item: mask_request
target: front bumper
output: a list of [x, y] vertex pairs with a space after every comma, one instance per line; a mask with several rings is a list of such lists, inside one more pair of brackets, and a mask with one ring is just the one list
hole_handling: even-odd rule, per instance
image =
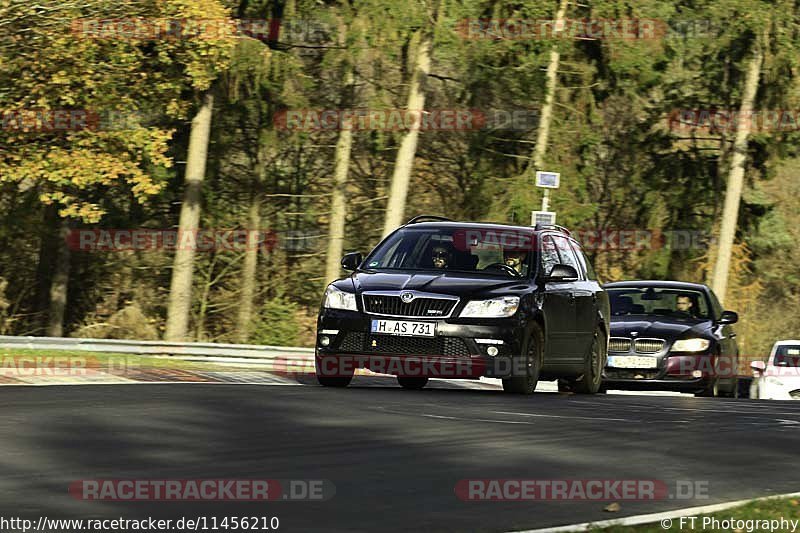
[[[717, 357], [707, 352], [694, 354], [667, 352], [651, 355], [657, 359], [658, 367], [650, 369], [641, 369], [605, 368], [603, 374], [603, 387], [610, 389], [633, 390], [663, 390], [679, 392], [700, 392], [710, 387], [716, 379], [730, 377], [725, 369], [720, 367]], [[640, 355], [631, 353], [613, 355]]]
[[604, 376], [603, 381], [603, 387], [607, 389], [632, 390], [641, 391], [656, 391], [693, 392], [700, 392], [708, 388], [711, 384], [710, 378], [682, 378], [650, 379], [636, 378], [630, 379], [608, 378]]
[[[513, 355], [521, 353], [520, 341], [523, 337], [523, 327], [517, 318], [491, 319], [467, 319], [451, 318], [434, 320], [418, 318], [396, 318], [343, 310], [323, 309], [318, 317], [316, 350], [317, 356], [317, 372], [328, 375], [332, 372], [346, 375], [353, 368], [366, 368], [375, 372], [410, 377], [427, 377], [465, 379], [473, 379], [481, 377], [507, 377], [513, 373], [513, 364], [520, 359]], [[403, 336], [371, 333], [371, 324], [374, 319], [405, 320], [434, 323], [436, 328], [434, 337]], [[490, 355], [496, 349], [496, 355]]]

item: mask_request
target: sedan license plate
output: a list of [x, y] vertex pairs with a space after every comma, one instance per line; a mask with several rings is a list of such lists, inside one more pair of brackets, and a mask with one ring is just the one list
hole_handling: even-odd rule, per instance
[[402, 321], [390, 320], [372, 320], [371, 325], [371, 332], [377, 334], [382, 334], [408, 336], [433, 337], [435, 334], [436, 324], [431, 322]]
[[654, 357], [628, 356], [609, 356], [608, 358], [607, 367], [629, 369], [650, 369], [658, 367], [658, 360]]

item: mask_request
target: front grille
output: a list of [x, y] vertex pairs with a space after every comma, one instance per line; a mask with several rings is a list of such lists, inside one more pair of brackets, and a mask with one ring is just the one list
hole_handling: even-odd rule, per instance
[[457, 337], [414, 337], [383, 335], [367, 335], [363, 333], [350, 332], [345, 335], [338, 349], [343, 352], [348, 352], [399, 355], [418, 355], [456, 357], [469, 357], [471, 353], [465, 341]]
[[665, 344], [665, 340], [661, 339], [635, 339], [634, 342], [634, 349], [636, 353], [644, 353], [648, 354], [657, 353], [663, 350]]
[[627, 353], [630, 349], [631, 344], [631, 340], [627, 338], [613, 337], [609, 340], [609, 345], [608, 352]]
[[657, 378], [659, 370], [647, 369], [610, 369], [606, 368], [604, 372], [606, 377], [610, 379], [645, 380], [651, 380]]
[[367, 313], [409, 317], [425, 317], [432, 318], [449, 316], [453, 308], [456, 304], [458, 300], [452, 299], [419, 297], [415, 298], [409, 303], [404, 303], [399, 296], [387, 295], [364, 295], [364, 305]]
[[348, 332], [341, 342], [339, 347], [341, 351], [350, 352], [361, 352], [363, 349], [365, 333], [357, 332]]

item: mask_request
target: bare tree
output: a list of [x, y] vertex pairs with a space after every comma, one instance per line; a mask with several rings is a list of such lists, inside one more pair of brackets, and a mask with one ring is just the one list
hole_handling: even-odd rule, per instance
[[63, 336], [63, 328], [64, 318], [67, 302], [70, 267], [70, 251], [67, 244], [69, 230], [68, 219], [62, 219], [59, 230], [59, 237], [56, 242], [57, 248], [53, 276], [50, 289], [50, 300], [48, 318], [47, 335], [54, 337]]
[[[560, 62], [560, 53], [555, 43], [551, 50], [546, 75], [545, 92], [540, 121], [538, 126], [536, 143], [533, 151], [531, 164], [526, 172], [528, 176], [537, 170], [541, 170], [544, 164], [544, 156], [546, 151], [552, 119], [557, 81], [557, 74]], [[563, 27], [568, 0], [561, 0], [557, 11], [554, 29], [554, 33], [560, 32]], [[543, 208], [547, 210], [549, 198], [549, 189], [544, 189], [544, 197]]]
[[196, 237], [199, 223], [202, 193], [202, 184], [204, 179], [213, 107], [213, 96], [210, 91], [204, 95], [202, 104], [192, 121], [185, 175], [185, 188], [179, 223], [179, 239], [173, 265], [168, 305], [165, 339], [171, 341], [181, 341], [186, 340], [191, 309], [194, 260], [196, 249]]
[[[339, 277], [340, 271], [340, 259], [343, 249], [346, 215], [346, 190], [353, 138], [352, 119], [345, 118], [340, 129], [336, 146], [335, 157], [334, 186], [332, 191], [331, 210], [326, 258], [325, 284], [329, 283]], [[346, 66], [344, 94], [342, 100], [343, 107], [352, 105], [354, 85], [353, 65], [348, 63]]]
[[425, 106], [425, 88], [427, 79], [430, 72], [431, 59], [437, 21], [440, 17], [438, 3], [434, 11], [434, 19], [432, 24], [419, 30], [420, 36], [413, 62], [413, 67], [406, 109], [408, 113], [416, 115], [416, 119], [403, 138], [396, 156], [387, 206], [383, 234], [387, 235], [402, 223], [404, 215], [407, 196], [418, 140], [420, 125]]
[[261, 217], [260, 211], [261, 203], [258, 193], [255, 189], [251, 195], [248, 211], [248, 234], [242, 272], [241, 297], [237, 315], [237, 337], [239, 342], [244, 343], [249, 341], [252, 324], [253, 305], [256, 289], [256, 278], [259, 248]]
[[739, 209], [744, 180], [744, 175], [748, 143], [751, 127], [750, 120], [759, 83], [760, 71], [764, 55], [763, 47], [756, 41], [753, 54], [748, 63], [743, 92], [736, 129], [735, 141], [730, 159], [730, 168], [720, 229], [719, 242], [712, 280], [712, 287], [721, 302], [725, 300], [728, 284], [731, 259], [738, 218]]

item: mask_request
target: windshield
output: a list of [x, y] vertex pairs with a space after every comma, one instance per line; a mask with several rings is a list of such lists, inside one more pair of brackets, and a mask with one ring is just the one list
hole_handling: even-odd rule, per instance
[[410, 270], [467, 272], [506, 277], [528, 277], [531, 263], [530, 241], [520, 237], [520, 232], [513, 230], [508, 232], [513, 238], [502, 238], [503, 231], [499, 232], [458, 228], [405, 228], [398, 231], [374, 250], [364, 261], [364, 267], [373, 270]]
[[700, 291], [669, 288], [641, 287], [643, 288], [620, 288], [608, 289], [612, 314], [616, 316], [637, 315], [659, 315], [680, 318], [709, 319], [709, 307], [705, 295]]
[[774, 361], [774, 366], [793, 367], [800, 367], [800, 346], [792, 345], [782, 345], [777, 348]]

